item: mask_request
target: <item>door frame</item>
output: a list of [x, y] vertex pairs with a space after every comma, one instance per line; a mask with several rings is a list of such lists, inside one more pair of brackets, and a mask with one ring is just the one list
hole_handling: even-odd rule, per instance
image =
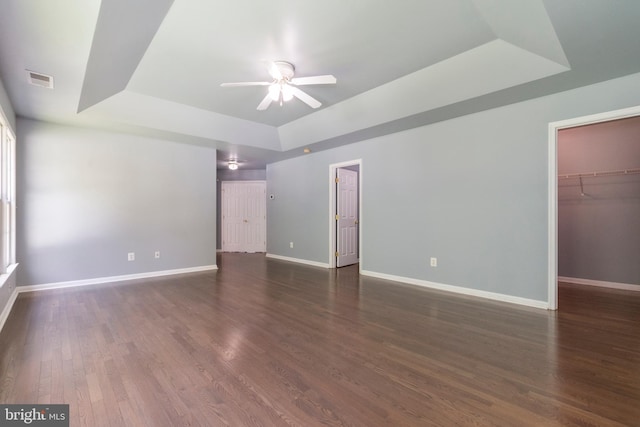
[[335, 255], [337, 242], [336, 237], [336, 222], [335, 218], [336, 212], [336, 184], [335, 179], [337, 169], [357, 165], [358, 167], [358, 213], [359, 225], [358, 234], [359, 272], [361, 272], [364, 258], [364, 252], [362, 243], [363, 239], [363, 230], [362, 226], [363, 222], [362, 194], [363, 182], [363, 163], [362, 158], [333, 164], [329, 164], [329, 268], [336, 268], [336, 259]]
[[557, 246], [558, 236], [558, 196], [557, 161], [558, 131], [564, 129], [627, 118], [632, 117], [640, 116], [640, 106], [633, 107], [611, 111], [554, 122], [549, 123], [548, 150], [548, 197], [548, 310], [558, 310], [558, 254]]

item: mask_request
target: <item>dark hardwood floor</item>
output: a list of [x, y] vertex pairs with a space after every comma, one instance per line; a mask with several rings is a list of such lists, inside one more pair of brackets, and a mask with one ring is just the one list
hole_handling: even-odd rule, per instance
[[268, 259], [258, 254], [224, 254], [218, 259], [219, 271], [116, 284], [21, 294], [0, 336], [0, 403], [69, 403], [72, 426], [269, 426], [273, 425], [310, 426], [640, 426], [640, 294], [570, 285], [560, 286], [560, 311], [552, 312], [446, 293], [358, 276], [356, 267], [328, 270]]

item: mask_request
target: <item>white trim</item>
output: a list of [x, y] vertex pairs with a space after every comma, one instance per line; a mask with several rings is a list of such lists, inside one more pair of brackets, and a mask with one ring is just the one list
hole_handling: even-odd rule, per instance
[[558, 282], [565, 282], [573, 284], [592, 286], [607, 288], [640, 292], [640, 284], [631, 284], [615, 282], [600, 281], [596, 280], [568, 277], [562, 276], [558, 276]]
[[636, 106], [627, 108], [559, 121], [549, 123], [548, 158], [548, 272], [547, 276], [548, 284], [548, 304], [550, 310], [557, 310], [558, 306], [557, 300], [558, 298], [557, 294], [558, 290], [557, 284], [558, 280], [557, 271], [557, 136], [559, 130], [569, 128], [637, 116], [640, 116], [640, 106]]
[[357, 165], [359, 167], [358, 176], [358, 210], [359, 230], [358, 235], [359, 267], [359, 271], [362, 272], [363, 258], [364, 248], [362, 244], [363, 236], [363, 231], [362, 227], [363, 221], [363, 209], [362, 198], [363, 194], [362, 190], [363, 186], [363, 163], [362, 159], [356, 159], [354, 160], [336, 163], [329, 165], [329, 255], [329, 261], [328, 268], [336, 268], [336, 259], [335, 255], [336, 249], [336, 222], [335, 218], [336, 212], [336, 188], [335, 183], [336, 171], [338, 168]]
[[1, 332], [5, 324], [5, 323], [9, 316], [14, 304], [18, 294], [17, 288], [14, 288], [14, 289], [9, 298], [5, 307], [0, 315], [0, 332]]
[[19, 286], [16, 288], [19, 293], [74, 287], [95, 285], [116, 282], [142, 279], [173, 275], [208, 271], [217, 270], [217, 265], [203, 266], [177, 269], [134, 274], [114, 276], [98, 278], [61, 282], [57, 282], [37, 285]]
[[[0, 314], [0, 333], [3, 328], [5, 323], [8, 318], [11, 311], [14, 303], [17, 297], [17, 292], [16, 288], [14, 287], [7, 301], [5, 306]], [[6, 273], [0, 274], [0, 288], [6, 286], [10, 286], [6, 284], [14, 273], [18, 266], [18, 263], [14, 263], [7, 267]], [[13, 285], [15, 286], [15, 280]]]
[[547, 298], [548, 302], [548, 306], [550, 310], [557, 310], [558, 306], [557, 277], [557, 182], [557, 134], [558, 128], [551, 122], [549, 126], [548, 150], [549, 154], [548, 177], [548, 195], [549, 199], [548, 204], [548, 272], [547, 276], [548, 284]]
[[508, 295], [456, 286], [443, 284], [405, 277], [386, 274], [363, 270], [360, 274], [367, 276], [404, 283], [434, 289], [493, 300], [521, 305], [541, 309], [550, 309], [547, 302]]
[[5, 273], [1, 273], [0, 276], [0, 288], [2, 288], [14, 272], [18, 266], [20, 264], [16, 263], [13, 263], [8, 266]]
[[269, 258], [285, 261], [293, 262], [317, 267], [326, 268], [331, 268], [329, 264], [313, 261], [295, 258], [278, 255], [267, 253], [265, 256]]

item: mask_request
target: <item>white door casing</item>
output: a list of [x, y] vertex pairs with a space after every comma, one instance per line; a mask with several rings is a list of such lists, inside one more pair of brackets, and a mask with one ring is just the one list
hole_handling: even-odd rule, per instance
[[358, 227], [359, 223], [358, 218], [358, 172], [338, 167], [336, 183], [337, 187], [336, 213], [337, 228], [337, 245], [336, 266], [340, 267], [357, 263], [358, 261]]
[[222, 239], [222, 251], [227, 252], [266, 252], [266, 181], [227, 181], [222, 183], [221, 209], [222, 213], [221, 223]]

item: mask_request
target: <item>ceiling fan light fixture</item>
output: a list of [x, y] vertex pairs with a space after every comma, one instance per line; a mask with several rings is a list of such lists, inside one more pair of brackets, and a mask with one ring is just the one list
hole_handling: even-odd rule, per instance
[[291, 86], [287, 84], [283, 84], [282, 87], [282, 96], [284, 101], [289, 101], [294, 98], [293, 97], [293, 91]]
[[269, 95], [273, 101], [278, 101], [280, 96], [280, 85], [277, 83], [273, 83], [275, 84], [270, 85], [268, 90], [269, 94]]
[[237, 170], [239, 166], [238, 165], [237, 161], [233, 160], [231, 160], [228, 162], [228, 166], [230, 170]]

